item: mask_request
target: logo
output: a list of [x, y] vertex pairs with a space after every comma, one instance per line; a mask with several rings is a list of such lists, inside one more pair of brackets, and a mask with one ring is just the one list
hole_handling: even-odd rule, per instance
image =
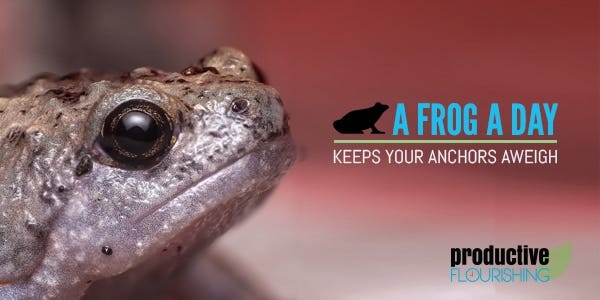
[[500, 248], [490, 245], [486, 248], [450, 248], [450, 266], [449, 277], [451, 283], [490, 283], [537, 282], [544, 283], [557, 278], [565, 272], [569, 264], [571, 256], [571, 244], [567, 243], [552, 249], [544, 248], [533, 248], [526, 245], [519, 245], [513, 248]]
[[370, 129], [372, 134], [384, 134], [385, 132], [379, 130], [374, 126], [381, 116], [390, 106], [376, 102], [374, 106], [368, 108], [351, 111], [345, 115], [340, 119], [333, 122], [333, 126], [337, 132], [344, 134], [362, 134], [364, 130]]
[[[391, 106], [377, 102], [373, 106], [350, 111], [337, 120], [333, 121], [333, 129], [344, 136], [339, 135], [333, 139], [333, 164], [440, 165], [558, 165], [559, 156], [558, 141], [555, 137], [555, 122], [559, 106], [558, 102], [525, 103], [511, 102], [458, 103], [420, 102], [405, 103], [399, 102]], [[393, 111], [393, 121], [388, 124], [376, 124], [390, 107]], [[377, 138], [367, 138], [358, 135], [369, 132]]]

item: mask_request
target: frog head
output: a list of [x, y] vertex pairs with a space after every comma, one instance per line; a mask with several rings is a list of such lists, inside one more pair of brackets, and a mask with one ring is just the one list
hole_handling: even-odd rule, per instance
[[[45, 219], [48, 228], [38, 247], [23, 253], [13, 264], [14, 273], [1, 274], [8, 285], [0, 288], [0, 294], [31, 295], [42, 293], [51, 297], [79, 297], [92, 282], [126, 272], [149, 261], [170, 261], [205, 246], [250, 212], [262, 202], [293, 162], [294, 147], [289, 134], [286, 115], [278, 91], [258, 81], [259, 73], [244, 53], [232, 48], [222, 48], [180, 72], [171, 73], [147, 68], [139, 68], [121, 76], [84, 76], [87, 81], [78, 83], [86, 89], [78, 100], [79, 113], [71, 119], [78, 123], [59, 139], [50, 131], [46, 131], [48, 145], [63, 156], [59, 159], [53, 156], [53, 161], [60, 164], [60, 189], [51, 217]], [[5, 247], [10, 248], [11, 240], [6, 238]], [[23, 271], [19, 272], [18, 265], [24, 265]]]

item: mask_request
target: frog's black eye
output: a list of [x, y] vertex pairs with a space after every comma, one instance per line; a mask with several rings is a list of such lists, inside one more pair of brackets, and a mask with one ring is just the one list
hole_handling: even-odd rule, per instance
[[116, 161], [132, 167], [146, 167], [151, 166], [159, 162], [168, 152], [175, 142], [173, 124], [169, 115], [159, 106], [149, 101], [138, 99], [134, 99], [121, 104], [108, 114], [103, 123], [100, 136], [100, 144], [104, 151]]
[[236, 113], [241, 114], [247, 112], [250, 106], [250, 103], [247, 99], [243, 98], [235, 98], [232, 103], [231, 106], [231, 110]]

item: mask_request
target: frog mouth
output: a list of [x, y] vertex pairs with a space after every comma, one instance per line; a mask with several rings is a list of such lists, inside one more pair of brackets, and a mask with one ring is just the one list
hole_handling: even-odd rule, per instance
[[164, 223], [168, 220], [192, 220], [217, 206], [221, 205], [228, 199], [239, 197], [240, 192], [245, 193], [250, 197], [253, 192], [274, 187], [278, 180], [293, 163], [295, 156], [295, 147], [287, 130], [284, 130], [278, 134], [272, 136], [263, 143], [241, 156], [226, 163], [222, 166], [199, 179], [182, 188], [178, 192], [152, 207], [134, 220], [133, 224], [146, 223]]

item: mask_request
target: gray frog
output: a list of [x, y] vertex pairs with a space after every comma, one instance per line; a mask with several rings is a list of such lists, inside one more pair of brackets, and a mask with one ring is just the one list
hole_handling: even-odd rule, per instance
[[162, 298], [183, 282], [195, 281], [184, 277], [194, 274], [200, 278], [215, 280], [225, 277], [218, 283], [199, 283], [187, 288], [196, 298], [219, 299], [261, 299], [265, 297], [248, 286], [233, 287], [235, 280], [217, 260], [207, 259], [195, 266], [202, 266], [191, 273], [185, 270], [199, 251], [258, 206], [273, 189], [294, 160], [294, 147], [288, 131], [287, 118], [277, 91], [257, 80], [258, 74], [250, 60], [239, 50], [224, 47], [180, 72], [167, 72], [144, 67], [121, 75], [99, 74], [86, 70], [62, 76], [45, 74], [21, 85], [3, 89], [0, 103], [0, 299], [51, 299]]

